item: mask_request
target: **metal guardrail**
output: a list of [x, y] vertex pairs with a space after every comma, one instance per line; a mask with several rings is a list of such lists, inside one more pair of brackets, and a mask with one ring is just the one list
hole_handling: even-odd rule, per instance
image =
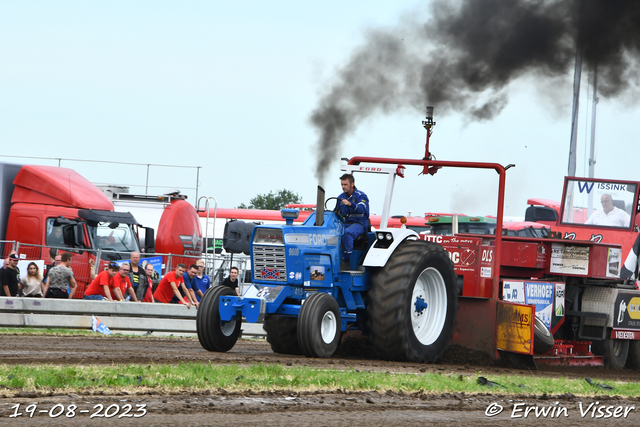
[[[195, 308], [187, 309], [185, 305], [173, 304], [119, 302], [11, 297], [0, 297], [0, 327], [66, 328], [71, 329], [92, 329], [92, 315], [98, 317], [109, 329], [127, 331], [189, 333], [197, 333], [195, 320], [197, 312]], [[243, 335], [254, 336], [262, 336], [266, 334], [261, 324], [254, 324], [242, 323]]]

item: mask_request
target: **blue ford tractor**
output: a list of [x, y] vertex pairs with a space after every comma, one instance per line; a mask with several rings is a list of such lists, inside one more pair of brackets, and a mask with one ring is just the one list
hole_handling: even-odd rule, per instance
[[[386, 228], [394, 181], [401, 172], [397, 168], [367, 167], [347, 164], [343, 169], [350, 173], [359, 172], [387, 174], [388, 182], [380, 229], [363, 234], [356, 239], [349, 269], [341, 272], [343, 222], [331, 205], [337, 202], [334, 197], [325, 201], [324, 192], [319, 186], [317, 209], [300, 225], [292, 225], [299, 211], [290, 209], [281, 210], [285, 225], [258, 225], [246, 237], [242, 250], [251, 255], [252, 286], [240, 297], [232, 289], [220, 286], [207, 290], [197, 314], [197, 330], [200, 344], [209, 351], [226, 352], [233, 348], [241, 332], [242, 322], [262, 323], [273, 352], [327, 358], [334, 354], [346, 330], [359, 330], [368, 335], [377, 352], [386, 359], [420, 362], [435, 362], [442, 356], [452, 337], [458, 306], [458, 280], [448, 253], [438, 244], [421, 240], [414, 231], [404, 228]], [[247, 223], [236, 221], [228, 224], [230, 235], [238, 230], [246, 232]]]

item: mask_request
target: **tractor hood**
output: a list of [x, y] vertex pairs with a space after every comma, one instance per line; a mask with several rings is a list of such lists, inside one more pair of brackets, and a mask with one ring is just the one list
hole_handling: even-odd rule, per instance
[[26, 165], [21, 168], [13, 182], [15, 186], [12, 198], [12, 203], [25, 203], [61, 206], [74, 208], [113, 211], [114, 207], [111, 201], [95, 186], [85, 178], [72, 169], [48, 166]]

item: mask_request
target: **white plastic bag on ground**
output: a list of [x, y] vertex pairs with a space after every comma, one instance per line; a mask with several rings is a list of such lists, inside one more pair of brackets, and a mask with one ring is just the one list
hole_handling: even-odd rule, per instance
[[100, 319], [95, 316], [92, 315], [92, 328], [94, 332], [98, 332], [107, 335], [111, 335], [112, 333], [109, 329]]

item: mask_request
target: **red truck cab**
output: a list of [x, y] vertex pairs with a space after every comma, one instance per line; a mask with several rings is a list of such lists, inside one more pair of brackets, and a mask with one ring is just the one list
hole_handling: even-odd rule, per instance
[[[588, 241], [599, 243], [612, 243], [621, 245], [623, 257], [629, 253], [637, 237], [640, 218], [638, 200], [640, 182], [589, 178], [565, 177], [562, 203], [540, 199], [530, 199], [526, 202], [530, 205], [525, 214], [525, 220], [539, 222], [551, 226], [551, 231], [557, 233], [557, 237], [565, 239]], [[601, 202], [603, 196], [611, 198], [614, 209], [625, 213], [618, 216], [626, 219], [619, 223], [601, 223], [596, 219], [599, 211], [602, 215], [603, 208]]]
[[[6, 165], [2, 166], [2, 201], [0, 199], [2, 227], [4, 234], [0, 239], [19, 243], [18, 252], [26, 259], [49, 261], [49, 247], [57, 247], [74, 253], [72, 265], [79, 286], [75, 296], [82, 299], [86, 284], [90, 281], [89, 268], [89, 258], [99, 249], [128, 252], [141, 251], [135, 227], [139, 224], [130, 213], [113, 212], [114, 205], [101, 191], [85, 178], [72, 169], [48, 166], [24, 165]], [[4, 252], [8, 253], [14, 245], [5, 245]], [[147, 249], [153, 251], [153, 246], [150, 241]], [[112, 257], [122, 258], [115, 252]]]

